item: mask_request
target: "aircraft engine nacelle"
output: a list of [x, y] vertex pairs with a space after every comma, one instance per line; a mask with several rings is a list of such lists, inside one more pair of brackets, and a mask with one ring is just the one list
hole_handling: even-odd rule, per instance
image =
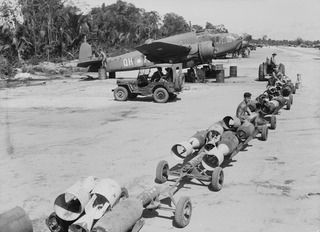
[[212, 41], [204, 41], [198, 44], [198, 51], [200, 59], [203, 63], [204, 63], [208, 61], [212, 61], [211, 60], [214, 56], [215, 50]]

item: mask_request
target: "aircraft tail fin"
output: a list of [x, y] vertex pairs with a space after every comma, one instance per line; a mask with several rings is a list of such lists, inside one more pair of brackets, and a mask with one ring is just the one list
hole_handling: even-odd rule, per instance
[[92, 59], [92, 50], [91, 45], [86, 42], [86, 38], [85, 41], [81, 44], [79, 54], [79, 60], [80, 62], [87, 61], [91, 59]]

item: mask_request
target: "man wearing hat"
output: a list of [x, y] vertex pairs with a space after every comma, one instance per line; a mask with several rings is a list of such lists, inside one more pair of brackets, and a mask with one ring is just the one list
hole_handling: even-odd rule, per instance
[[251, 100], [251, 96], [252, 94], [248, 92], [245, 92], [244, 95], [244, 99], [239, 105], [237, 108], [236, 113], [236, 115], [240, 120], [242, 122], [246, 120], [250, 120], [250, 115], [252, 114], [248, 106]]
[[270, 61], [272, 67], [275, 68], [277, 67], [277, 63], [275, 57], [277, 54], [275, 53], [273, 53], [271, 58]]

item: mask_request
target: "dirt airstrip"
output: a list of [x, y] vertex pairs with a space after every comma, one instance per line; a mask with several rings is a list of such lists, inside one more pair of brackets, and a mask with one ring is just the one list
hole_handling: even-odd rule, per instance
[[177, 193], [176, 198], [190, 196], [193, 206], [193, 212], [190, 224], [184, 230], [173, 227], [170, 213], [158, 211], [159, 215], [149, 215], [142, 230], [156, 232], [169, 231], [270, 232], [313, 232], [320, 231], [320, 54], [320, 50], [303, 48], [272, 47], [256, 49], [249, 59], [223, 60], [224, 66], [238, 65], [238, 77], [226, 79], [226, 83], [186, 84], [185, 88], [176, 101], [165, 104], [156, 104], [149, 98], [141, 98], [135, 101], [117, 102], [113, 100], [111, 89], [115, 87], [115, 80], [80, 81], [74, 78], [50, 81], [45, 85], [0, 90], [0, 213], [17, 205], [23, 207], [32, 219], [35, 232], [48, 231], [44, 223], [45, 218], [52, 212], [55, 197], [80, 178], [91, 175], [112, 178], [128, 188], [130, 195], [134, 196], [144, 189], [154, 185], [155, 169], [159, 160], [166, 159], [171, 166], [177, 162], [170, 156], [170, 148], [174, 143], [186, 140], [198, 130], [206, 128], [226, 115], [234, 115], [244, 91], [250, 91], [255, 96], [264, 91], [266, 83], [256, 81], [259, 64], [274, 52], [278, 54], [278, 60], [286, 65], [286, 73], [295, 80], [297, 72], [302, 74], [302, 87], [294, 96], [294, 102], [291, 111], [282, 110], [278, 116], [278, 125], [276, 131], [269, 131], [269, 141], [252, 140], [249, 147], [235, 156], [229, 167], [224, 168], [225, 180], [223, 189], [219, 192], [210, 192], [206, 186], [188, 183]]

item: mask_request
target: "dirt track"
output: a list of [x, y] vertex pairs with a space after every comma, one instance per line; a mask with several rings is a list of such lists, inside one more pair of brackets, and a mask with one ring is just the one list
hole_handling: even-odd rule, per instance
[[225, 181], [223, 189], [219, 192], [210, 192], [207, 187], [188, 183], [176, 194], [177, 198], [183, 195], [191, 197], [193, 205], [193, 213], [190, 225], [183, 229], [173, 228], [169, 213], [158, 211], [166, 217], [154, 217], [150, 214], [142, 231], [191, 231], [248, 232], [265, 231], [272, 232], [280, 231], [315, 232], [320, 230], [320, 77], [320, 51], [314, 49], [292, 48], [261, 48], [251, 54], [251, 58], [228, 61], [225, 65], [237, 64], [239, 77], [229, 79], [223, 84], [187, 84], [186, 89], [175, 102], [164, 104], [156, 104], [149, 98], [144, 98], [137, 101], [114, 102], [111, 89], [115, 87], [115, 80], [104, 80], [85, 82], [74, 79], [51, 81], [45, 86], [24, 87], [0, 90], [0, 213], [17, 205], [21, 206], [27, 211], [34, 223], [34, 231], [48, 231], [44, 224], [44, 220], [52, 210], [55, 197], [80, 178], [90, 175], [113, 178], [128, 188], [130, 194], [134, 195], [146, 188], [154, 185], [155, 169], [159, 160], [166, 159], [172, 166], [176, 161], [169, 155], [170, 148], [173, 144], [187, 139], [198, 130], [206, 128], [211, 124], [226, 115], [234, 115], [244, 91], [251, 91], [255, 97], [264, 90], [266, 82], [256, 82], [258, 65], [273, 52], [278, 52], [278, 60], [285, 64], [287, 74], [295, 80], [297, 72], [302, 74], [303, 87], [294, 96], [294, 104], [290, 111], [282, 110], [278, 118], [278, 126], [276, 131], [270, 131], [268, 141], [252, 140], [248, 148], [234, 157], [234, 162], [224, 169]]

